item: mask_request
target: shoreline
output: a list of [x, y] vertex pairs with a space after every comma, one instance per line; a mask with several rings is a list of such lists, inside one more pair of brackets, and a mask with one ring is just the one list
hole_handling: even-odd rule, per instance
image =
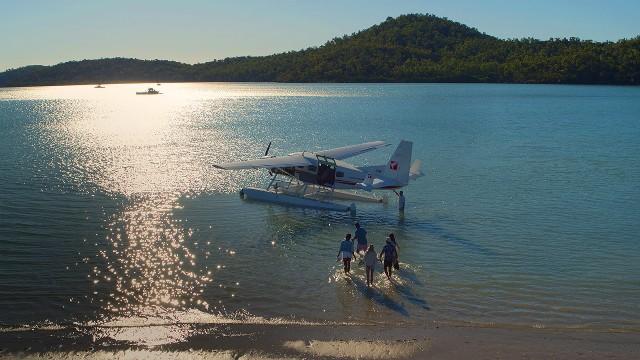
[[174, 325], [102, 327], [98, 326], [55, 327], [38, 329], [19, 328], [0, 332], [0, 358], [102, 358], [177, 357], [227, 359], [320, 358], [401, 359], [520, 358], [546, 359], [551, 357], [567, 359], [602, 358], [631, 359], [640, 357], [640, 332], [605, 332], [539, 329], [510, 329], [506, 328], [458, 326], [435, 324], [395, 326], [383, 325], [337, 325], [267, 324], [221, 323], [217, 324], [178, 324]]
[[[313, 82], [257, 81], [233, 81], [211, 80], [195, 81], [191, 80], [179, 81], [149, 81], [123, 80], [121, 81], [105, 82], [100, 84], [105, 86], [114, 85], [134, 85], [155, 84], [159, 83], [164, 84], [266, 84], [289, 85], [539, 85], [543, 86], [554, 85], [564, 86], [611, 87], [628, 87], [635, 88], [640, 87], [640, 84], [595, 83], [580, 83], [530, 82], [484, 82], [480, 81], [472, 82], [432, 81], [382, 81], [360, 82], [348, 82], [350, 81], [336, 82], [319, 81]], [[87, 86], [94, 87], [98, 82], [88, 82], [69, 83], [14, 85], [0, 85], [0, 89], [38, 88], [43, 87]]]

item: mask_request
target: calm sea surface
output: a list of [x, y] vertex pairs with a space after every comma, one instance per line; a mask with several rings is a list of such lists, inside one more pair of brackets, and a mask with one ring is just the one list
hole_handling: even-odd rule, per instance
[[[163, 84], [159, 96], [135, 96], [147, 85], [78, 86], [0, 89], [0, 325], [127, 324], [209, 322], [224, 319], [262, 319], [266, 322], [288, 321], [405, 324], [438, 321], [484, 326], [640, 331], [640, 88], [587, 86], [504, 85], [377, 85]], [[268, 177], [265, 171], [227, 172], [213, 168], [211, 164], [261, 156], [269, 140], [276, 155], [384, 139], [395, 144], [402, 139], [414, 140], [414, 158], [421, 159], [426, 176], [407, 187], [407, 213], [399, 217], [393, 193], [387, 205], [360, 204], [357, 217], [243, 201], [238, 196], [239, 187], [266, 184]], [[366, 289], [363, 267], [356, 267], [354, 278], [345, 278], [335, 258], [340, 240], [358, 219], [369, 232], [369, 240], [380, 250], [389, 231], [399, 238], [402, 268], [394, 285], [378, 276], [376, 289]], [[352, 158], [354, 164], [385, 163], [393, 147]]]

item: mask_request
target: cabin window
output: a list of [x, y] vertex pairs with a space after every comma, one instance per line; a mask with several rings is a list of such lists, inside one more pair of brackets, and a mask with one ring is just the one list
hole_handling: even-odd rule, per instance
[[279, 169], [284, 175], [291, 175], [295, 174], [295, 167], [288, 167], [284, 168], [275, 168], [270, 170], [275, 173], [279, 173]]
[[313, 166], [308, 166], [307, 169], [309, 171], [316, 171], [316, 166], [311, 165]]
[[336, 171], [336, 177], [342, 178], [343, 176], [344, 178], [344, 172], [342, 172], [338, 171], [337, 173]]

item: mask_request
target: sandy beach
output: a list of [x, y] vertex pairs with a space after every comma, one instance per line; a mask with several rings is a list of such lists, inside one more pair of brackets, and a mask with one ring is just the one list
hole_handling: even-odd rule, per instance
[[[105, 359], [174, 358], [219, 359], [307, 359], [311, 358], [378, 359], [512, 359], [516, 358], [531, 359], [637, 359], [640, 355], [640, 335], [633, 333], [596, 332], [536, 329], [481, 328], [431, 324], [423, 326], [393, 327], [378, 325], [300, 325], [244, 324], [230, 323], [213, 325], [186, 324], [172, 325], [112, 327], [108, 336], [92, 327], [48, 328], [44, 329], [6, 328], [0, 333], [1, 358]], [[158, 345], [147, 345], [163, 340], [170, 342]], [[116, 339], [128, 337], [129, 341]]]

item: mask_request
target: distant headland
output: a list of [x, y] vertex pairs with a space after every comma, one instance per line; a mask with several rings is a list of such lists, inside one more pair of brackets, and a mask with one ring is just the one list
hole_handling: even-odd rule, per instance
[[613, 42], [596, 42], [577, 38], [540, 40], [530, 38], [505, 40], [488, 35], [463, 24], [429, 14], [410, 14], [387, 19], [379, 24], [353, 34], [335, 38], [321, 46], [266, 56], [251, 56], [230, 58], [192, 65], [173, 61], [112, 58], [66, 62], [51, 66], [32, 65], [0, 72], [0, 87], [141, 82], [194, 82], [217, 81], [278, 82], [416, 82], [596, 84], [640, 85], [640, 36]]

